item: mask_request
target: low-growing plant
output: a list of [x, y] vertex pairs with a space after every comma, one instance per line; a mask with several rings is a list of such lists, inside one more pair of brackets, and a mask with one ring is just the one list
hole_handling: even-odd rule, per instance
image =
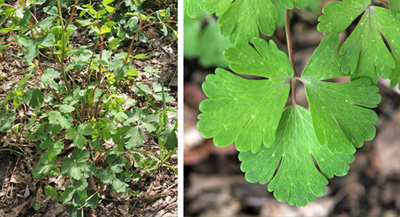
[[[226, 50], [224, 55], [234, 73], [218, 68], [214, 74], [207, 77], [202, 87], [209, 99], [201, 101], [198, 128], [206, 139], [213, 137], [216, 146], [223, 147], [235, 143], [235, 147], [240, 153], [241, 168], [249, 182], [267, 184], [269, 189], [279, 201], [287, 201], [290, 205], [304, 206], [326, 192], [327, 178], [346, 175], [349, 169], [349, 164], [354, 161], [353, 153], [367, 141], [373, 139], [376, 132], [375, 127], [378, 117], [373, 110], [381, 100], [376, 84], [379, 76], [390, 79], [392, 88], [400, 82], [400, 6], [397, 0], [381, 1], [384, 3], [376, 6], [369, 0], [352, 0], [334, 1], [323, 8], [323, 15], [319, 17], [318, 31], [329, 36], [322, 39], [301, 75], [295, 69], [290, 29], [290, 13], [294, 8], [303, 9], [313, 1], [306, 0], [226, 0], [222, 1], [204, 0], [187, 0], [185, 7], [189, 15], [196, 16], [202, 9], [217, 15], [221, 33], [230, 37], [231, 42], [237, 45]], [[266, 41], [259, 37], [260, 32], [265, 35], [273, 36], [280, 14], [284, 14], [288, 55], [279, 49], [273, 40]], [[308, 98], [309, 111], [296, 103], [296, 91], [295, 87], [297, 82], [303, 83]], [[341, 45], [338, 35], [350, 26], [358, 17], [357, 26]], [[331, 79], [349, 76], [351, 81], [343, 83], [334, 83]], [[246, 79], [235, 74], [253, 75], [259, 79]], [[290, 93], [291, 91], [291, 105], [285, 108]]]
[[[0, 25], [6, 25], [0, 32], [8, 38], [1, 38], [0, 51], [9, 48], [17, 49], [28, 65], [28, 74], [16, 84], [16, 88], [0, 101], [0, 132], [20, 132], [24, 126], [26, 134], [18, 133], [17, 142], [35, 141], [38, 149], [43, 152], [40, 156], [39, 162], [32, 170], [34, 179], [43, 179], [49, 176], [61, 176], [68, 179], [64, 187], [47, 185], [44, 190], [47, 195], [67, 206], [67, 211], [73, 216], [82, 216], [86, 208], [96, 209], [102, 197], [107, 197], [109, 191], [136, 196], [137, 192], [128, 186], [132, 180], [140, 181], [141, 177], [140, 171], [149, 171], [165, 167], [178, 172], [165, 161], [177, 151], [177, 119], [171, 119], [168, 115], [177, 116], [176, 108], [167, 106], [167, 102], [176, 101], [166, 92], [170, 90], [159, 84], [154, 83], [149, 87], [146, 83], [136, 82], [136, 77], [142, 69], [132, 68], [130, 61], [134, 59], [149, 58], [146, 54], [131, 55], [132, 48], [147, 26], [158, 25], [165, 36], [171, 33], [176, 37], [176, 22], [170, 19], [170, 8], [149, 14], [137, 9], [142, 1], [123, 0], [117, 3], [112, 0], [95, 1], [84, 4], [77, 0], [71, 2], [59, 0], [55, 1], [38, 0], [18, 1], [17, 5], [9, 5], [0, 0]], [[150, 135], [154, 135], [159, 147], [159, 157], [149, 152], [137, 148], [143, 145]], [[25, 126], [15, 125], [14, 118], [21, 105], [28, 106], [33, 112], [23, 118]], [[88, 31], [88, 43], [78, 45], [71, 39], [77, 36], [81, 37], [78, 31]], [[32, 7], [41, 8], [47, 16], [39, 20], [31, 11]], [[127, 40], [131, 40], [127, 52], [115, 52]], [[124, 11], [129, 20], [122, 21], [123, 18], [115, 16], [120, 9]], [[56, 63], [57, 68], [48, 68], [43, 64], [44, 60]], [[36, 201], [33, 208], [39, 209], [41, 204]], [[32, 86], [33, 81], [41, 85]], [[162, 106], [158, 106], [156, 102], [162, 102]], [[129, 24], [122, 25], [123, 21]]]

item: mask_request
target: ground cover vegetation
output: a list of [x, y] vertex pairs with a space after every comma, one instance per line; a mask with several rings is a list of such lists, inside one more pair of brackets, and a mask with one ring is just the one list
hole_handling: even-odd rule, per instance
[[[43, 180], [40, 189], [49, 198], [66, 206], [66, 211], [72, 216], [82, 216], [96, 209], [103, 200], [117, 200], [121, 198], [128, 201], [139, 195], [141, 190], [132, 188], [133, 183], [139, 183], [151, 175], [167, 171], [172, 176], [177, 174], [176, 162], [172, 166], [171, 157], [177, 153], [177, 108], [171, 85], [176, 76], [177, 69], [168, 82], [161, 79], [153, 82], [144, 82], [140, 79], [141, 73], [146, 73], [159, 79], [158, 70], [150, 65], [136, 69], [131, 62], [138, 60], [145, 60], [150, 58], [148, 53], [134, 53], [137, 43], [148, 43], [150, 35], [146, 30], [152, 28], [161, 33], [160, 37], [177, 38], [176, 1], [164, 1], [124, 0], [120, 1], [108, 0], [99, 1], [61, 0], [53, 1], [39, 0], [17, 1], [12, 4], [3, 0], [0, 4], [1, 19], [0, 62], [7, 58], [7, 51], [12, 49], [18, 51], [18, 56], [26, 67], [23, 78], [12, 83], [13, 88], [0, 99], [0, 130], [2, 150], [17, 154], [21, 158], [29, 157], [22, 144], [34, 144], [29, 151], [41, 153], [39, 159], [31, 165], [33, 180]], [[45, 203], [42, 197], [29, 197], [31, 209], [39, 210]], [[85, 43], [76, 42], [76, 34], [83, 38]], [[8, 79], [0, 76], [0, 81], [4, 86]], [[142, 149], [145, 144], [157, 147]], [[54, 64], [50, 68], [48, 62]], [[145, 11], [146, 7], [153, 8]]]

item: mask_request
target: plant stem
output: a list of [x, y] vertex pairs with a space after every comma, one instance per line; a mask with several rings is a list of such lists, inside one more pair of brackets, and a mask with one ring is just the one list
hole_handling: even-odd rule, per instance
[[62, 32], [62, 44], [61, 61], [60, 59], [61, 65], [60, 63], [61, 68], [61, 72], [63, 76], [64, 81], [69, 92], [71, 92], [71, 87], [67, 79], [67, 78], [64, 67], [65, 51], [65, 32], [66, 30], [64, 26], [64, 23], [61, 11], [61, 5], [60, 0], [57, 0], [59, 16], [60, 16], [60, 21]]
[[285, 27], [286, 36], [288, 51], [288, 53], [293, 70], [294, 74], [295, 77], [296, 75], [295, 67], [294, 63], [293, 50], [291, 37], [290, 28], [290, 10], [288, 9], [286, 9]]
[[293, 70], [294, 76], [291, 81], [291, 86], [292, 104], [295, 105], [296, 105], [295, 89], [296, 73], [294, 61], [293, 52], [292, 42], [291, 38], [290, 25], [290, 10], [288, 9], [286, 9], [285, 23], [286, 41], [287, 41], [288, 53]]

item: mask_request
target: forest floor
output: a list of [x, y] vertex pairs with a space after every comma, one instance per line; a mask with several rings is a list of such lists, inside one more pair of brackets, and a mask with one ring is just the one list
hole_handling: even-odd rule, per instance
[[[62, 177], [47, 178], [43, 180], [33, 179], [31, 170], [38, 162], [41, 152], [37, 150], [35, 143], [28, 142], [24, 137], [25, 123], [20, 126], [23, 143], [18, 143], [12, 133], [0, 133], [0, 216], [44, 216], [48, 217], [59, 216], [68, 216], [64, 207], [56, 201], [52, 201], [49, 196], [44, 194], [44, 185], [51, 183], [63, 183]], [[163, 167], [151, 172], [141, 172], [142, 178], [138, 181], [132, 181], [129, 186], [139, 194], [135, 197], [120, 194], [116, 194], [109, 198], [103, 198], [97, 209], [93, 211], [87, 216], [177, 216], [178, 210], [177, 196], [178, 192], [178, 175], [168, 168]], [[154, 68], [159, 72], [153, 74], [141, 71], [135, 82], [153, 83], [151, 82], [170, 84], [171, 89], [168, 94], [177, 99], [177, 60], [177, 42], [169, 35], [165, 37], [158, 27], [152, 27], [145, 30], [149, 38], [148, 43], [138, 42], [132, 50], [132, 54], [148, 54], [149, 58], [143, 59], [136, 59], [131, 62], [132, 67], [142, 70], [148, 65]], [[17, 51], [9, 49], [2, 52], [3, 56], [0, 63], [0, 99], [15, 88], [15, 83], [25, 76], [27, 66]], [[148, 139], [142, 147], [138, 148], [159, 157], [158, 145], [154, 135], [147, 135]], [[79, 46], [88, 41], [87, 33], [78, 31], [72, 37], [70, 46]], [[178, 170], [178, 163], [177, 154], [174, 154], [167, 162], [173, 169]], [[22, 106], [18, 111], [16, 119], [31, 113]], [[33, 200], [40, 202], [40, 209], [36, 210], [29, 204]], [[139, 101], [144, 99], [131, 94], [129, 90], [126, 95]], [[31, 82], [28, 87], [38, 87], [39, 82]], [[167, 105], [178, 109], [177, 101]], [[129, 47], [124, 47], [116, 52], [127, 52]], [[50, 62], [45, 62], [46, 67], [56, 67]], [[171, 19], [177, 19], [175, 14], [171, 14]], [[33, 77], [40, 79], [39, 75], [34, 73]], [[84, 76], [76, 79], [87, 79]], [[176, 2], [172, 7], [176, 10]], [[0, 38], [7, 37], [0, 34]], [[176, 120], [178, 117], [170, 117]]]
[[[330, 178], [326, 194], [304, 207], [300, 208], [277, 201], [267, 189], [267, 185], [253, 184], [246, 181], [241, 170], [237, 152], [233, 145], [223, 148], [217, 148], [213, 143], [212, 139], [203, 139], [196, 127], [199, 103], [206, 98], [201, 89], [201, 85], [208, 74], [213, 73], [215, 68], [207, 68], [200, 65], [196, 59], [185, 59], [184, 116], [184, 131], [185, 153], [184, 157], [185, 209], [185, 216], [338, 216], [342, 217], [359, 216], [382, 216], [391, 217], [400, 216], [400, 90], [390, 88], [387, 80], [380, 80], [378, 84], [382, 98], [381, 102], [375, 110], [380, 118], [376, 125], [377, 133], [375, 139], [366, 142], [355, 154], [355, 160], [350, 166], [350, 171], [346, 176]], [[315, 29], [318, 22], [315, 16], [295, 10], [291, 23], [294, 48], [294, 56], [297, 73], [302, 71], [323, 36]], [[284, 30], [280, 28], [272, 38], [282, 50], [287, 51]], [[298, 104], [308, 108], [304, 87], [296, 86]], [[341, 34], [342, 39], [351, 31]]]

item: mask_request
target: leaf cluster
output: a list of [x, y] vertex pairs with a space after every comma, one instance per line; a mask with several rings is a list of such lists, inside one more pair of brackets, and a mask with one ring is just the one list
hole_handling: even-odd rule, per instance
[[[371, 0], [350, 0], [336, 1], [323, 8], [323, 15], [319, 17], [318, 30], [329, 37], [323, 38], [300, 76], [297, 76], [287, 55], [279, 49], [272, 40], [268, 42], [258, 36], [260, 32], [269, 36], [274, 34], [279, 17], [275, 1], [237, 1], [189, 0], [186, 9], [188, 14], [194, 16], [203, 9], [218, 16], [221, 34], [229, 36], [235, 46], [227, 49], [224, 54], [226, 60], [230, 62], [230, 69], [235, 73], [222, 69], [216, 69], [215, 74], [207, 76], [202, 88], [209, 99], [203, 101], [200, 105], [198, 128], [205, 138], [213, 138], [216, 146], [223, 147], [235, 143], [236, 149], [240, 152], [239, 159], [242, 163], [241, 168], [249, 182], [269, 183], [268, 188], [279, 201], [286, 201], [292, 205], [303, 206], [324, 194], [328, 178], [346, 175], [349, 169], [348, 164], [354, 160], [354, 153], [364, 142], [374, 138], [376, 131], [374, 126], [378, 118], [373, 110], [381, 100], [376, 84], [378, 76], [391, 79], [391, 85], [395, 86], [399, 81], [399, 39], [400, 19], [398, 7], [394, 1], [390, 1], [389, 9], [373, 5]], [[303, 82], [308, 99], [309, 111], [297, 104], [293, 95], [292, 105], [285, 107], [288, 100], [290, 89], [294, 95], [294, 86], [296, 82]], [[286, 10], [291, 10], [295, 7], [301, 9], [312, 3], [307, 0], [294, 1], [290, 0], [279, 0]], [[353, 32], [340, 44], [338, 35], [359, 17], [359, 21]], [[350, 77], [350, 82], [336, 83], [331, 80], [342, 77]], [[259, 77], [259, 79], [244, 78], [238, 75], [250, 75]]]

